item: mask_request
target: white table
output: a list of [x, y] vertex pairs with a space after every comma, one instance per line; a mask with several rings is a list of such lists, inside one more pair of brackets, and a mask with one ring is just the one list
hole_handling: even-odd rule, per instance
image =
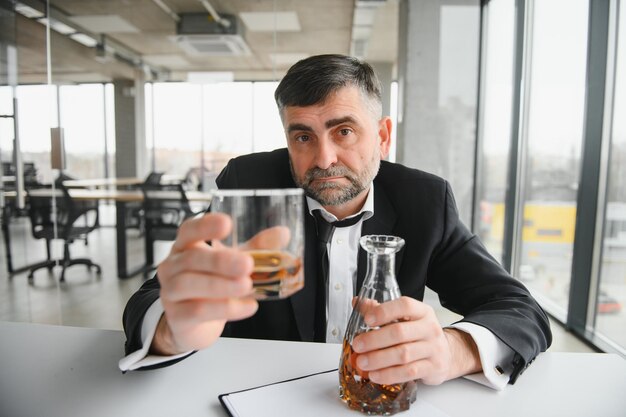
[[[217, 395], [338, 367], [339, 345], [234, 339], [220, 339], [214, 346], [170, 367], [151, 371], [138, 371], [122, 374], [117, 367], [117, 361], [123, 354], [124, 334], [113, 331], [17, 323], [0, 323], [0, 416], [22, 417], [121, 416], [226, 416], [217, 399]], [[514, 385], [501, 392], [491, 390], [468, 380], [458, 379], [435, 387], [419, 386], [418, 395], [450, 416], [512, 417], [557, 416], [583, 416], [622, 417], [626, 415], [626, 361], [614, 354], [545, 353], [536, 360]], [[354, 411], [354, 417], [362, 415]]]

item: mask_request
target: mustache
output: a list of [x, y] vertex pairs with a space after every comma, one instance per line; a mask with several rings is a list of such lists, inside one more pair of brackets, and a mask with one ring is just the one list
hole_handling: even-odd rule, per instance
[[326, 169], [322, 169], [317, 167], [309, 169], [305, 174], [305, 182], [309, 183], [316, 179], [331, 177], [339, 176], [343, 176], [351, 180], [354, 178], [353, 172], [348, 168], [342, 165], [335, 165], [337, 166], [332, 166]]

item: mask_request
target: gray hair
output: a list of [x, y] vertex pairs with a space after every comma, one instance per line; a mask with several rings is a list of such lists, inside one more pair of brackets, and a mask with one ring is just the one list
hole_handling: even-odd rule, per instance
[[274, 95], [281, 117], [285, 107], [291, 106], [304, 107], [319, 104], [323, 104], [330, 94], [346, 86], [357, 86], [367, 100], [374, 115], [379, 118], [382, 114], [381, 84], [376, 74], [370, 65], [353, 57], [335, 54], [313, 56], [302, 60], [292, 66], [278, 85]]

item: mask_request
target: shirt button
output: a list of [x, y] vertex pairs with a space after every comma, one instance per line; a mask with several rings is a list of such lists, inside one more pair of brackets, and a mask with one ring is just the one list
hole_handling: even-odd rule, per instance
[[340, 283], [336, 283], [334, 286], [334, 289], [337, 291], [341, 291], [342, 289], [342, 285]]
[[340, 238], [339, 238], [336, 240], [337, 244], [342, 244], [343, 242], [344, 241]]
[[338, 334], [338, 330], [337, 328], [333, 328], [331, 332], [332, 335], [336, 337]]

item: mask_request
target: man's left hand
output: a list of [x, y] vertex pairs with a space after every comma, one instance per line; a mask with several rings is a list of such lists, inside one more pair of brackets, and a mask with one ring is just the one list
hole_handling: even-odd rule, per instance
[[361, 334], [354, 338], [352, 345], [354, 351], [358, 354], [356, 364], [359, 370], [368, 372], [370, 381], [380, 384], [394, 384], [418, 379], [428, 385], [436, 385], [453, 378], [481, 371], [481, 363], [477, 348], [471, 336], [459, 330], [450, 328], [442, 329], [433, 309], [424, 303], [409, 297], [402, 297], [392, 301], [376, 305], [366, 309], [365, 318], [367, 326], [380, 328]]

